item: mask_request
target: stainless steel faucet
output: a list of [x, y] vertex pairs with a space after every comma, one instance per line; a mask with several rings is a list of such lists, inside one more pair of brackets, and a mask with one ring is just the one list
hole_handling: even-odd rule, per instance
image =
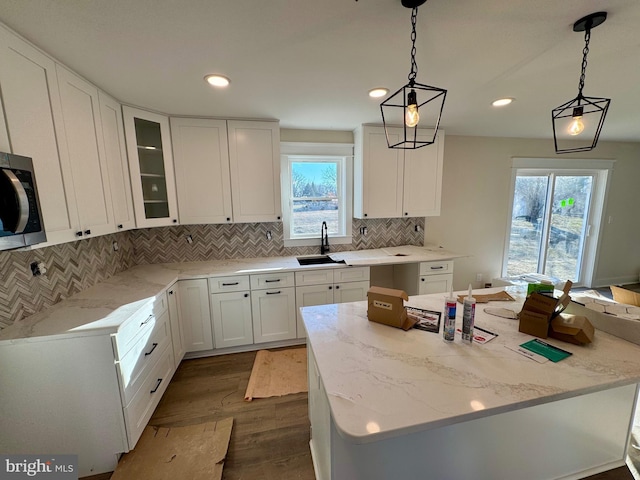
[[322, 255], [323, 255], [329, 252], [330, 248], [329, 249], [328, 233], [328, 229], [326, 221], [322, 221], [321, 232], [321, 248], [320, 250]]

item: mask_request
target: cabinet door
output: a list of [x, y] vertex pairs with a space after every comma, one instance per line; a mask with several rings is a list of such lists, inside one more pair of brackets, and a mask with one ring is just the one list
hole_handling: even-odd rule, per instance
[[[388, 149], [384, 127], [370, 127], [366, 126], [356, 132], [356, 152], [354, 174], [354, 216], [358, 218], [396, 218], [402, 215], [404, 164], [403, 160], [404, 156], [403, 149]], [[391, 129], [393, 138], [399, 141], [402, 129]]]
[[306, 338], [306, 332], [299, 309], [306, 306], [310, 306], [330, 304], [334, 303], [334, 289], [332, 284], [325, 284], [323, 285], [313, 285], [296, 287], [296, 304], [297, 326], [297, 338]]
[[63, 126], [62, 111], [58, 94], [58, 84], [53, 61], [20, 39], [0, 27], [0, 86], [8, 136], [10, 140], [10, 151], [15, 154], [32, 157], [48, 243], [52, 244], [74, 240], [77, 229], [77, 214], [75, 201], [67, 202], [63, 178], [72, 178], [68, 158], [60, 154], [56, 132], [56, 125]]
[[[405, 150], [404, 176], [403, 217], [415, 217], [436, 216], [440, 214], [444, 133], [439, 130], [434, 144], [414, 150]], [[418, 138], [426, 137], [427, 130], [419, 130]], [[425, 132], [421, 136], [419, 132]]]
[[420, 277], [419, 288], [418, 294], [423, 295], [423, 294], [442, 293], [449, 292], [452, 284], [453, 274], [444, 274], [442, 275], [428, 275]]
[[359, 282], [348, 282], [334, 285], [334, 299], [335, 303], [345, 303], [350, 302], [363, 301], [367, 299], [367, 292], [369, 288], [369, 281], [363, 281]]
[[251, 306], [251, 297], [249, 292], [233, 292], [227, 293], [211, 294], [211, 307], [215, 344], [215, 348], [221, 348], [244, 345], [248, 345], [253, 343], [253, 330]]
[[124, 106], [123, 113], [127, 147], [132, 184], [136, 221], [137, 227], [151, 227], [178, 224], [178, 219], [173, 160], [171, 149], [169, 121], [167, 117], [157, 114]]
[[213, 349], [213, 340], [208, 289], [206, 279], [197, 279], [195, 280], [182, 280], [178, 282], [179, 288], [179, 295], [180, 317], [182, 322], [186, 352], [209, 350]]
[[279, 124], [274, 122], [240, 121], [227, 121], [228, 131], [233, 216], [234, 222], [242, 223], [251, 222], [272, 222], [281, 220], [280, 175], [279, 134]]
[[179, 289], [177, 283], [169, 287], [168, 292], [168, 307], [169, 319], [171, 328], [172, 344], [174, 355], [175, 368], [177, 369], [186, 352], [184, 332], [180, 315], [179, 300]]
[[121, 105], [114, 99], [99, 91], [98, 96], [100, 104], [100, 112], [102, 124], [102, 134], [104, 142], [104, 149], [112, 201], [114, 220], [116, 231], [122, 231], [135, 228], [135, 222], [132, 193], [126, 149]]
[[170, 118], [180, 222], [184, 224], [199, 224], [228, 223], [232, 221], [232, 209], [226, 120], [184, 118]]
[[76, 234], [81, 237], [106, 234], [115, 231], [112, 204], [105, 157], [97, 88], [83, 80], [59, 65], [56, 67], [62, 107], [67, 150], [71, 167], [71, 182], [65, 182], [68, 189], [73, 192], [77, 206], [80, 229]]
[[291, 339], [296, 339], [295, 287], [288, 287], [272, 290], [251, 291], [253, 320], [254, 342], [259, 343]]

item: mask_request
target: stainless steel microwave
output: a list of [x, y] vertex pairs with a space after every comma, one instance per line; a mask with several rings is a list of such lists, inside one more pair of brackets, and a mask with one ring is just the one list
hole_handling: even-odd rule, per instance
[[27, 157], [0, 152], [0, 250], [15, 249], [47, 241], [40, 206], [32, 159]]

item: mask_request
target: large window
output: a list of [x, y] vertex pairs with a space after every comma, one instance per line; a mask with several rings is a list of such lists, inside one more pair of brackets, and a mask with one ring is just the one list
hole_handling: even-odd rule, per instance
[[580, 284], [591, 284], [597, 248], [598, 232], [600, 228], [608, 174], [613, 162], [588, 160], [554, 161], [546, 159], [514, 159], [512, 206], [503, 274], [513, 276], [530, 273], [539, 273]]
[[351, 177], [352, 145], [296, 144], [282, 144], [281, 146], [282, 158], [282, 202], [285, 246], [319, 245], [322, 222], [327, 222], [330, 243], [351, 243]]

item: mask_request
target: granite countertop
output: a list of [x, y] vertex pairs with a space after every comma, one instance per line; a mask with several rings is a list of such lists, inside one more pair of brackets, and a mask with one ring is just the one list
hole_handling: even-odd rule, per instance
[[[611, 388], [640, 382], [640, 347], [598, 330], [593, 343], [587, 346], [578, 346], [551, 339], [545, 340], [574, 354], [558, 363], [538, 363], [509, 349], [534, 338], [518, 331], [518, 321], [489, 315], [483, 311], [487, 304], [476, 304], [476, 325], [500, 335], [486, 344], [463, 344], [457, 334], [454, 344], [444, 343], [442, 335], [413, 329], [407, 332], [367, 320], [367, 302], [354, 303], [303, 307], [302, 313], [308, 336], [329, 401], [332, 417], [341, 435], [353, 443], [367, 443], [410, 433], [444, 426]], [[411, 296], [406, 305], [442, 312], [445, 294]], [[518, 312], [524, 300], [524, 290], [511, 287], [506, 287], [516, 298], [517, 302], [491, 302], [491, 307], [506, 307]], [[458, 308], [457, 323], [460, 328], [462, 308]], [[502, 290], [494, 288], [481, 292], [488, 293]]]
[[177, 280], [248, 274], [270, 273], [311, 269], [346, 268], [351, 265], [375, 265], [419, 262], [459, 258], [463, 256], [432, 245], [423, 247], [407, 246], [329, 254], [336, 260], [344, 260], [345, 264], [329, 264], [300, 266], [296, 257], [268, 257], [145, 265], [135, 266], [63, 301], [43, 311], [28, 317], [0, 331], [0, 346], [3, 342], [38, 341], [53, 335], [63, 337], [115, 333], [120, 325], [151, 302], [168, 287]]

